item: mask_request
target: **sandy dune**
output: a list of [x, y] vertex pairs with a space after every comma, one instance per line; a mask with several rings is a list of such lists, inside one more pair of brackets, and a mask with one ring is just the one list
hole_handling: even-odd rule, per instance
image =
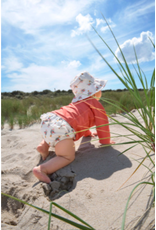
[[[11, 132], [6, 124], [1, 133], [1, 166], [2, 174], [1, 178], [2, 182], [1, 191], [26, 201], [49, 211], [49, 202], [52, 198], [57, 203], [71, 211], [87, 222], [97, 230], [116, 230], [121, 228], [122, 218], [126, 203], [129, 195], [134, 186], [139, 182], [150, 179], [148, 171], [146, 167], [142, 166], [140, 168], [121, 189], [117, 190], [127, 179], [138, 166], [137, 160], [141, 161], [145, 154], [141, 146], [137, 146], [120, 156], [119, 155], [127, 146], [118, 145], [109, 147], [101, 147], [96, 138], [83, 138], [76, 142], [76, 158], [74, 162], [68, 166], [56, 172], [51, 178], [54, 181], [49, 185], [37, 181], [32, 172], [33, 167], [38, 164], [42, 163], [40, 156], [36, 150], [36, 146], [41, 142], [40, 124], [35, 124], [27, 128], [19, 130], [17, 126]], [[38, 230], [47, 229], [48, 219], [48, 215], [15, 201], [2, 196], [2, 212], [1, 216], [2, 222], [2, 229], [24, 229], [29, 230], [34, 229]], [[131, 200], [127, 214], [125, 230], [134, 229], [133, 226], [144, 213], [149, 205], [148, 201], [151, 193], [151, 187], [143, 185], [138, 188]], [[141, 228], [141, 222], [136, 229], [141, 229], [145, 230], [152, 229], [154, 217], [154, 209], [153, 207], [144, 220], [146, 220]], [[51, 230], [67, 230], [75, 228], [52, 217], [51, 224]], [[125, 129], [118, 125], [110, 126], [111, 133], [116, 133], [124, 135], [129, 133]], [[68, 215], [63, 213], [62, 211], [54, 207], [53, 212], [68, 218]], [[124, 137], [111, 138], [118, 143], [124, 142], [127, 139]], [[54, 149], [50, 149], [50, 153], [49, 158], [55, 156]], [[151, 163], [147, 159], [144, 164], [148, 165]], [[124, 120], [118, 114], [117, 119]], [[140, 119], [137, 112], [135, 112], [137, 117]]]

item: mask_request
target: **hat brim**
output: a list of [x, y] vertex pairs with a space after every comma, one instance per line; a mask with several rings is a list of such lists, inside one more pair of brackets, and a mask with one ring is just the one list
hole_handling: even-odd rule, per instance
[[94, 95], [96, 93], [102, 90], [105, 86], [107, 82], [107, 80], [103, 80], [95, 79], [95, 82], [98, 82], [100, 84], [100, 88], [99, 86], [98, 90], [96, 90], [92, 93], [88, 95], [86, 94], [82, 94], [81, 92], [81, 95], [77, 95], [77, 96], [73, 98], [72, 103], [74, 103], [82, 100]]

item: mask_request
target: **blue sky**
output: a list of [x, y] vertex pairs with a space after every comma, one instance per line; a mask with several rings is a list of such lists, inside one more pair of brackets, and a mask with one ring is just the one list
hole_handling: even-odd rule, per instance
[[[118, 66], [110, 52], [93, 30], [91, 25], [95, 27], [96, 29], [120, 59], [120, 54], [117, 49], [116, 44], [101, 14], [102, 13], [109, 23], [123, 51], [128, 62], [130, 63], [134, 62], [133, 44], [135, 46], [141, 67], [149, 80], [153, 71], [155, 64], [155, 55], [153, 47], [150, 42], [149, 37], [154, 41], [155, 37], [155, 0], [71, 0], [13, 0], [1, 0], [1, 65], [2, 69], [1, 74], [1, 92], [11, 92], [15, 90], [25, 91], [23, 92], [41, 91], [47, 89], [54, 91], [54, 89], [66, 90], [70, 89], [70, 81], [78, 74], [84, 71], [88, 72], [97, 78], [108, 80], [105, 89], [123, 89], [124, 87], [97, 53], [86, 37], [86, 33], [92, 41], [111, 65], [119, 72]], [[137, 87], [140, 88], [139, 82]]]

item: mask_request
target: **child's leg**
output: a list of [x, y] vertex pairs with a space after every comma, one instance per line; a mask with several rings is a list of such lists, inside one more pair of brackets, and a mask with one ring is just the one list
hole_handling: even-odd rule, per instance
[[39, 145], [38, 144], [37, 150], [41, 155], [43, 160], [45, 160], [49, 154], [48, 148], [49, 150], [49, 146], [43, 139]]
[[60, 169], [71, 163], [75, 158], [75, 150], [74, 143], [73, 139], [65, 139], [59, 142], [58, 142], [55, 148], [56, 157], [55, 157], [48, 161], [34, 168], [33, 171], [34, 175], [41, 181], [48, 183], [50, 183], [51, 182], [49, 177], [46, 175], [51, 174]]

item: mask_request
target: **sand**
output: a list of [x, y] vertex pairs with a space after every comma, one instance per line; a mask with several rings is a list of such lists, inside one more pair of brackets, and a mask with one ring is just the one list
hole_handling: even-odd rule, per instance
[[[139, 144], [125, 153], [119, 156], [119, 154], [132, 145], [119, 145], [107, 147], [101, 147], [97, 139], [88, 137], [82, 138], [76, 142], [76, 159], [71, 164], [55, 173], [51, 176], [52, 182], [50, 185], [40, 182], [33, 176], [32, 171], [33, 167], [43, 162], [35, 147], [41, 142], [40, 124], [36, 124], [24, 129], [20, 129], [16, 127], [11, 131], [6, 123], [1, 133], [1, 183], [1, 191], [21, 199], [41, 208], [49, 210], [50, 201], [52, 200], [77, 215], [92, 226], [97, 230], [114, 230], [121, 229], [123, 214], [127, 200], [131, 191], [138, 182], [151, 180], [147, 167], [141, 166], [133, 176], [120, 188], [120, 187], [128, 178], [138, 166], [138, 161], [141, 161], [145, 155], [143, 148]], [[1, 215], [2, 225], [1, 229], [24, 229], [29, 230], [34, 229], [38, 230], [47, 229], [48, 223], [48, 216], [37, 210], [6, 197], [2, 196], [2, 208]], [[145, 213], [150, 204], [151, 186], [145, 185], [141, 185], [135, 192], [130, 202], [126, 219], [126, 230], [133, 229], [153, 229], [154, 221], [154, 208], [151, 208], [149, 212]], [[51, 230], [67, 230], [76, 228], [53, 217], [51, 220]], [[111, 125], [110, 129], [112, 133], [117, 133], [123, 135], [129, 134], [127, 130], [118, 125]], [[53, 207], [53, 213], [72, 219], [68, 215], [57, 208]], [[126, 141], [125, 137], [111, 138], [118, 143]], [[140, 221], [136, 228], [133, 227], [145, 212], [144, 221]], [[55, 155], [54, 149], [51, 148], [48, 160]], [[126, 118], [116, 115], [117, 120], [127, 121]], [[148, 159], [143, 163], [149, 167], [150, 163]], [[141, 120], [137, 111], [134, 111], [135, 115]]]

